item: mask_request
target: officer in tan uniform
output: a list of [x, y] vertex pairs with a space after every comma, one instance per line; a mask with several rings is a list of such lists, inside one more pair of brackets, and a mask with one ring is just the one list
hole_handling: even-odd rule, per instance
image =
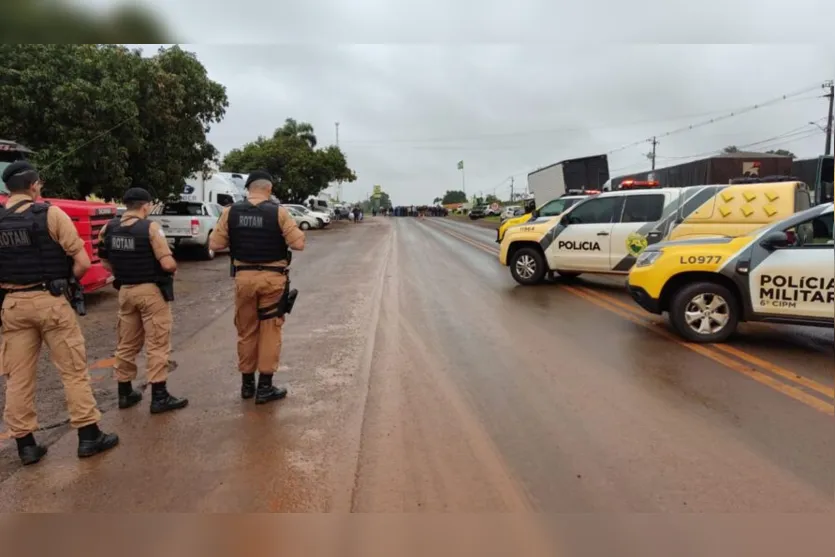
[[117, 331], [117, 345], [114, 369], [118, 383], [119, 409], [131, 408], [142, 400], [142, 394], [131, 386], [137, 374], [136, 358], [145, 344], [147, 376], [152, 391], [150, 409], [153, 414], [184, 408], [188, 403], [187, 399], [174, 397], [167, 391], [167, 382], [172, 324], [172, 315], [169, 302], [173, 300], [173, 276], [178, 267], [159, 224], [148, 220], [152, 199], [149, 193], [141, 188], [130, 188], [124, 195], [125, 213], [107, 223], [99, 234], [99, 256], [104, 266], [114, 274], [114, 283], [119, 290], [119, 307]]
[[37, 463], [47, 452], [46, 447], [37, 444], [32, 433], [38, 429], [35, 401], [37, 363], [43, 340], [49, 348], [52, 361], [59, 372], [64, 387], [71, 426], [79, 432], [78, 458], [89, 457], [115, 447], [119, 441], [118, 435], [101, 432], [98, 425], [101, 416], [91, 389], [84, 338], [73, 309], [66, 296], [70, 280], [83, 276], [92, 264], [83, 243], [69, 217], [60, 208], [37, 202], [42, 186], [36, 169], [28, 162], [20, 161], [8, 166], [1, 176], [11, 194], [5, 208], [0, 208], [0, 294], [2, 298], [2, 343], [0, 347], [0, 374], [6, 375], [6, 399], [4, 419], [9, 432], [16, 439], [19, 457], [24, 465]]
[[[284, 398], [288, 390], [273, 385], [273, 374], [278, 368], [282, 339], [282, 327], [295, 299], [296, 292], [289, 290], [288, 269], [291, 257], [289, 249], [304, 250], [305, 236], [287, 210], [270, 200], [273, 180], [267, 171], [255, 171], [249, 174], [246, 184], [248, 192], [247, 200], [224, 209], [210, 238], [210, 248], [216, 251], [229, 247], [235, 279], [235, 323], [238, 334], [238, 364], [242, 377], [241, 397], [245, 399], [256, 397], [256, 405]], [[256, 389], [255, 374], [256, 370], [259, 374]]]

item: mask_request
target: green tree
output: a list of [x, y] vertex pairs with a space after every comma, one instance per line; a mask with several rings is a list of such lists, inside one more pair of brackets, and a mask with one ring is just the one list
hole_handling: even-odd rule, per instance
[[728, 154], [732, 153], [736, 153], [740, 151], [738, 147], [734, 145], [729, 145], [731, 146], [727, 146], [723, 149], [723, 153], [727, 153]]
[[284, 125], [280, 128], [276, 129], [273, 138], [295, 138], [303, 140], [309, 145], [312, 150], [317, 146], [317, 139], [312, 125], [305, 122], [298, 123], [295, 119], [287, 118]]
[[316, 140], [313, 128], [310, 124], [298, 123], [292, 119], [287, 119], [283, 127], [276, 130], [272, 137], [268, 138], [262, 136], [238, 149], [233, 149], [224, 157], [222, 167], [226, 171], [249, 172], [256, 169], [268, 170], [274, 178], [274, 194], [284, 202], [303, 202], [311, 195], [315, 196], [335, 181], [352, 182], [356, 180], [355, 174], [348, 166], [343, 152], [337, 146], [329, 146], [323, 149], [315, 149]]
[[391, 202], [390, 197], [386, 192], [381, 192], [380, 196], [378, 200], [378, 207], [387, 209], [393, 207]]
[[92, 193], [107, 199], [120, 198], [127, 187], [142, 186], [161, 199], [180, 193], [184, 177], [203, 168], [207, 160], [216, 157], [216, 150], [205, 138], [211, 124], [221, 120], [228, 104], [224, 87], [208, 79], [205, 69], [194, 56], [178, 48], [162, 49], [153, 57], [143, 59], [141, 52], [114, 45], [2, 44], [0, 50], [4, 63], [0, 70], [0, 128], [5, 138], [15, 140], [36, 151], [34, 159], [44, 178], [46, 194], [81, 199]]
[[465, 192], [457, 190], [448, 190], [443, 197], [441, 202], [445, 205], [448, 204], [463, 203], [467, 203], [467, 196]]
[[484, 202], [488, 204], [497, 203], [501, 203], [501, 201], [496, 195], [492, 194], [488, 194], [485, 198]]
[[41, 43], [91, 43], [95, 44], [120, 42], [131, 44], [162, 44], [174, 42], [165, 27], [152, 11], [137, 6], [125, 5], [120, 6], [103, 14], [59, 0], [28, 0], [16, 4], [10, 9], [4, 10], [3, 17], [0, 21], [0, 33], [9, 44], [26, 42]]
[[775, 150], [770, 150], [766, 151], [766, 153], [778, 155], [785, 156], [789, 157], [793, 159], [797, 157], [796, 156], [793, 152], [783, 149], [779, 149]]
[[442, 203], [442, 199], [441, 197], [437, 197], [433, 199], [433, 205], [436, 205]]

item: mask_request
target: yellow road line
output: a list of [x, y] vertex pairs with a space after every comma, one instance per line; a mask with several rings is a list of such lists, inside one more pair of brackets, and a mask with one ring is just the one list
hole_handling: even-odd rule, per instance
[[[705, 346], [686, 342], [669, 332], [646, 320], [647, 315], [640, 310], [613, 297], [584, 287], [562, 286], [569, 292], [655, 332], [666, 339], [717, 362], [724, 366], [826, 414], [835, 416], [835, 406], [801, 390], [786, 384], [756, 369], [749, 368], [744, 364], [717, 352], [717, 348], [735, 356], [750, 364], [761, 367], [774, 374], [833, 398], [833, 390], [821, 384], [764, 361], [738, 349], [720, 345]], [[443, 232], [492, 255], [498, 255], [499, 251], [479, 243], [456, 232], [444, 229]]]
[[703, 345], [685, 342], [673, 334], [646, 321], [630, 311], [625, 310], [593, 294], [589, 294], [578, 288], [570, 287], [564, 287], [565, 290], [598, 306], [620, 315], [630, 321], [653, 331], [666, 339], [717, 362], [730, 369], [748, 377], [774, 390], [801, 402], [825, 414], [835, 416], [835, 405], [826, 402], [816, 397], [784, 383], [772, 377], [716, 352]]
[[[719, 350], [736, 357], [751, 365], [760, 367], [778, 376], [815, 391], [831, 398], [835, 398], [835, 388], [828, 386], [793, 372], [767, 361], [747, 352], [729, 345], [716, 343], [709, 346], [715, 350]], [[591, 290], [587, 288], [582, 289], [588, 294], [598, 296], [641, 317], [648, 317], [643, 311], [609, 295]]]

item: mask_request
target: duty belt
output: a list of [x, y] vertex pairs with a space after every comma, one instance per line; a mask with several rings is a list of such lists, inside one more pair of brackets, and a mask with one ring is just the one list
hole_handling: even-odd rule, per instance
[[281, 274], [287, 274], [290, 270], [286, 267], [263, 265], [246, 265], [233, 265], [235, 272], [242, 271], [266, 271], [275, 272]]
[[23, 288], [9, 289], [3, 290], [8, 294], [28, 292], [41, 291], [48, 291], [49, 289], [45, 282], [39, 284]]

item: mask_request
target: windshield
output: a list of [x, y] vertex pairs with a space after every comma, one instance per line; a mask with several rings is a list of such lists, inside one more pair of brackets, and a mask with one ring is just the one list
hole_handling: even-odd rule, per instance
[[177, 202], [175, 203], [167, 203], [163, 208], [162, 215], [169, 216], [202, 216], [202, 204], [196, 203]]

